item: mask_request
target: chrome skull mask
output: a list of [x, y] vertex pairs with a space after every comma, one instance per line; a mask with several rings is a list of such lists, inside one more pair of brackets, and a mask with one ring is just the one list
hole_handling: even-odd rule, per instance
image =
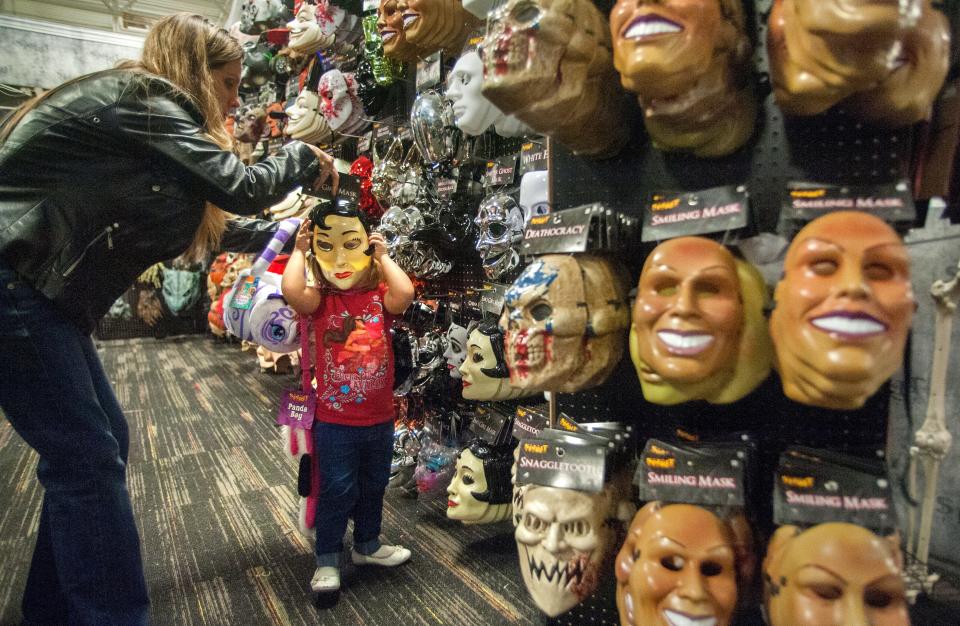
[[522, 210], [512, 197], [503, 193], [497, 193], [487, 197], [481, 202], [475, 222], [480, 232], [476, 247], [481, 256], [485, 275], [490, 279], [499, 278], [516, 267], [519, 262], [519, 256], [515, 248], [523, 239], [524, 220]]

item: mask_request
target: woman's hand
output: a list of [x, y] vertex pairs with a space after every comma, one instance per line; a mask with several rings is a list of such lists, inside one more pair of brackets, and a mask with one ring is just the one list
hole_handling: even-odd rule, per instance
[[331, 179], [332, 195], [335, 198], [339, 188], [339, 174], [334, 165], [334, 158], [329, 154], [310, 144], [306, 144], [314, 153], [320, 161], [320, 172], [312, 186], [314, 190], [319, 190], [328, 179]]
[[313, 228], [311, 220], [307, 219], [304, 219], [296, 234], [295, 245], [295, 249], [305, 253], [310, 252], [313, 234]]
[[373, 258], [379, 262], [383, 256], [387, 255], [388, 251], [383, 235], [378, 232], [374, 232], [369, 235], [368, 241], [373, 250]]

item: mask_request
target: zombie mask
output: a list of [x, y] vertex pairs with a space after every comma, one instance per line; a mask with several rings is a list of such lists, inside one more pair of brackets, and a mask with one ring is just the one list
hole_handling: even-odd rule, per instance
[[522, 210], [512, 197], [504, 193], [495, 193], [487, 197], [481, 202], [475, 222], [479, 229], [479, 236], [476, 247], [481, 256], [485, 275], [490, 279], [496, 279], [514, 269], [519, 262], [519, 256], [515, 248], [522, 241], [524, 224]]
[[552, 618], [571, 609], [595, 591], [602, 575], [609, 567], [608, 561], [615, 551], [617, 512], [621, 501], [609, 484], [601, 493], [590, 493], [552, 487], [530, 485], [522, 492], [520, 521], [515, 530], [521, 574], [528, 591], [537, 607]]
[[622, 356], [624, 333], [629, 324], [625, 279], [608, 261], [587, 255], [544, 255], [532, 262], [506, 291], [500, 324], [505, 331], [506, 356], [513, 386], [533, 391], [574, 391], [602, 382]]
[[372, 266], [371, 250], [366, 229], [354, 210], [328, 206], [312, 212], [313, 234], [312, 251], [319, 265], [323, 278], [334, 288], [342, 291], [349, 290], [366, 280]]
[[480, 440], [476, 440], [459, 452], [453, 477], [448, 489], [447, 518], [459, 520], [466, 524], [481, 524], [494, 523], [507, 519], [511, 509], [511, 492], [510, 469], [512, 462], [512, 447], [496, 448]]
[[[903, 0], [899, 2], [850, 2], [839, 0], [776, 0], [769, 17], [768, 40], [771, 72], [777, 103], [784, 112], [794, 115], [817, 115], [855, 93], [866, 92], [862, 100], [869, 103], [874, 92], [885, 102], [866, 105], [877, 120], [895, 123], [910, 123], [926, 117], [932, 98], [939, 90], [946, 75], [948, 54], [935, 54], [927, 58], [925, 51], [945, 50], [947, 27], [943, 16], [932, 17], [933, 9], [929, 0]], [[900, 103], [889, 98], [894, 92], [900, 92]], [[885, 110], [885, 104], [892, 104], [900, 110]], [[921, 115], [914, 118], [909, 112]]]
[[646, 127], [656, 147], [667, 150], [688, 150], [703, 158], [726, 155], [740, 147], [752, 135], [756, 113], [756, 105], [750, 79], [752, 50], [745, 28], [745, 17], [740, 0], [668, 0], [663, 2], [619, 0], [610, 17], [610, 28], [613, 39], [615, 65], [627, 90], [637, 93], [645, 112]]
[[472, 50], [462, 55], [455, 64], [448, 79], [446, 98], [451, 101], [454, 120], [457, 127], [466, 134], [472, 136], [480, 135], [504, 114], [481, 93], [483, 81], [483, 64], [478, 53]]
[[331, 70], [322, 75], [319, 82], [318, 91], [321, 100], [320, 111], [333, 131], [349, 130], [360, 116], [362, 118], [362, 110], [359, 105], [359, 99], [356, 93], [356, 83], [352, 74], [345, 74], [337, 70]]
[[384, 56], [390, 59], [403, 62], [416, 60], [420, 55], [418, 48], [408, 41], [404, 29], [404, 20], [399, 4], [399, 0], [381, 0], [378, 9], [376, 26], [381, 38]]
[[193, 306], [197, 301], [201, 292], [200, 283], [200, 273], [192, 271], [172, 269], [163, 267], [163, 283], [162, 294], [167, 306], [174, 315], [178, 315]]
[[537, 131], [550, 135], [579, 154], [599, 156], [615, 153], [623, 144], [628, 133], [623, 132], [622, 94], [612, 64], [609, 31], [604, 17], [589, 0], [509, 0], [504, 7], [490, 16], [482, 45], [484, 69], [483, 95], [506, 114], [514, 115]]
[[523, 394], [522, 390], [512, 387], [510, 383], [510, 375], [504, 355], [503, 342], [503, 335], [495, 323], [484, 321], [470, 331], [467, 342], [467, 356], [459, 370], [461, 375], [463, 387], [463, 398], [473, 400], [504, 400], [518, 397]]
[[467, 328], [454, 323], [451, 323], [446, 333], [446, 348], [443, 354], [451, 377], [459, 380], [461, 376], [459, 368], [463, 363], [467, 354]]
[[638, 512], [632, 523], [615, 563], [617, 583], [617, 603], [621, 626], [729, 626], [737, 606], [738, 587], [749, 580], [748, 570], [754, 562], [749, 530], [742, 516], [733, 520], [723, 520], [708, 509], [686, 504], [662, 505], [658, 502], [651, 502]]
[[402, 25], [406, 40], [418, 48], [421, 56], [426, 56], [441, 49], [450, 52], [458, 51], [463, 45], [471, 29], [479, 24], [479, 20], [464, 10], [460, 0], [398, 0], [397, 6], [402, 16]]
[[842, 211], [825, 215], [811, 222], [796, 235], [787, 252], [783, 276], [775, 291], [776, 306], [770, 318], [770, 331], [785, 395], [796, 401], [813, 406], [836, 409], [859, 408], [900, 366], [915, 306], [910, 279], [910, 260], [906, 249], [897, 233], [881, 219], [866, 213]]
[[714, 403], [728, 403], [738, 400], [759, 385], [768, 374], [772, 360], [772, 350], [763, 311], [766, 300], [766, 288], [762, 278], [752, 266], [738, 260], [720, 244], [702, 237], [683, 237], [660, 244], [646, 259], [639, 281], [630, 340], [631, 352], [645, 398], [651, 402], [668, 405], [703, 398]]
[[247, 106], [239, 107], [235, 115], [235, 119], [234, 136], [238, 141], [246, 143], [256, 143], [260, 141], [262, 137], [266, 120], [266, 112], [261, 106]]
[[785, 526], [778, 529], [771, 540], [763, 566], [766, 617], [770, 626], [794, 626], [800, 624], [816, 624], [820, 626], [845, 626], [851, 624], [869, 624], [877, 626], [910, 626], [898, 546], [893, 540], [880, 537], [864, 528], [847, 523], [825, 523], [802, 532], [795, 526]]

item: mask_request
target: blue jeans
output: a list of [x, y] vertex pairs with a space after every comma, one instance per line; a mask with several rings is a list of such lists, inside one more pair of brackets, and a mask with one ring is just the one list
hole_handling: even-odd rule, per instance
[[354, 518], [354, 549], [361, 554], [371, 555], [380, 548], [379, 536], [381, 531], [383, 499], [388, 482], [393, 448], [393, 421], [371, 426], [348, 426], [315, 421], [312, 429], [320, 476], [320, 491], [317, 504], [315, 553], [318, 566], [338, 566], [349, 516]]
[[141, 558], [139, 539], [125, 480], [128, 445], [128, 425], [104, 372], [92, 340], [59, 313], [47, 299], [22, 280], [0, 260], [0, 407], [18, 434], [39, 454], [37, 477], [45, 489], [37, 537], [22, 604], [25, 624], [148, 624], [149, 602]]

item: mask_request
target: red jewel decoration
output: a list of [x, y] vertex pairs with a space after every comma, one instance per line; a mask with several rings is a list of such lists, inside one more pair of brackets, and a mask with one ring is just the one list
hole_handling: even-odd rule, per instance
[[372, 161], [367, 156], [359, 156], [352, 164], [350, 170], [350, 174], [356, 176], [360, 179], [360, 197], [359, 208], [370, 217], [378, 220], [384, 212], [384, 210], [373, 196], [371, 190], [372, 183], [370, 179], [373, 167]]

